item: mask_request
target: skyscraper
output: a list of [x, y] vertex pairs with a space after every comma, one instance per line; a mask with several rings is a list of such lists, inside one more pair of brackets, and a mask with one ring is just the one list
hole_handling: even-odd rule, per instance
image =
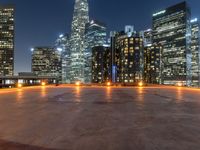
[[190, 10], [186, 2], [183, 2], [153, 14], [153, 43], [161, 45], [163, 47], [162, 56], [161, 61], [162, 59], [162, 83], [164, 84], [168, 84], [172, 85], [180, 83], [180, 82], [185, 85], [190, 86], [192, 77], [191, 72], [191, 56], [192, 58], [190, 46], [191, 46], [191, 32], [190, 17], [191, 15]]
[[85, 78], [84, 79], [85, 83], [91, 83], [92, 76], [91, 78], [92, 70], [92, 49], [93, 47], [102, 46], [105, 44], [106, 44], [106, 25], [98, 21], [94, 20], [93, 20], [86, 24], [85, 35], [85, 45], [84, 43], [85, 48], [84, 52], [85, 62], [85, 69], [84, 74]]
[[134, 32], [133, 27], [130, 28], [130, 30], [126, 30], [118, 33], [115, 33], [114, 37], [112, 37], [112, 43], [111, 47], [112, 53], [112, 57], [113, 62], [112, 67], [113, 65], [112, 72], [112, 82], [128, 84], [135, 84], [143, 80], [144, 67], [143, 58], [144, 47], [143, 44], [143, 39], [139, 35]]
[[0, 5], [0, 76], [12, 76], [14, 73], [14, 7], [9, 5], [3, 6]]
[[70, 79], [71, 83], [75, 83], [73, 82], [78, 81], [84, 82], [84, 69], [85, 65], [84, 50], [84, 42], [85, 26], [89, 21], [89, 14], [88, 1], [86, 0], [75, 0], [74, 12], [73, 17], [71, 32], [70, 43], [70, 56], [71, 60], [70, 67]]
[[69, 39], [69, 38], [68, 34], [63, 35], [62, 33], [56, 41], [55, 44], [56, 49], [61, 51], [62, 68], [62, 83], [70, 83], [70, 73], [69, 75], [70, 69], [70, 60], [71, 62], [70, 55]]
[[192, 31], [191, 42], [192, 60], [192, 85], [195, 86], [200, 86], [200, 45], [199, 47], [200, 41], [200, 27], [199, 22], [197, 18], [191, 20], [191, 27]]

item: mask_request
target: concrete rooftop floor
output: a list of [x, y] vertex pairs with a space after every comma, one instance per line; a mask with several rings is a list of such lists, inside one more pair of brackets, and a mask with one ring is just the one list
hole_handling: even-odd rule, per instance
[[33, 87], [18, 89], [10, 89], [0, 90], [0, 150], [79, 150], [200, 150], [200, 90], [184, 88], [161, 86], [139, 87], [74, 87], [60, 86], [58, 87], [50, 86], [44, 87]]

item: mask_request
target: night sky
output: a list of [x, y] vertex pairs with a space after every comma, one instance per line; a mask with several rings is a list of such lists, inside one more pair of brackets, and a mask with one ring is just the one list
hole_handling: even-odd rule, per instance
[[[15, 44], [15, 73], [27, 71], [31, 71], [31, 55], [30, 48], [36, 46], [52, 46], [57, 37], [62, 33], [69, 33], [71, 24], [73, 10], [74, 0], [0, 0], [0, 4], [14, 4], [16, 9], [15, 16], [16, 26], [15, 31], [16, 35]], [[134, 25], [136, 30], [141, 30], [146, 29], [151, 27], [151, 17], [153, 13], [180, 2], [183, 0], [89, 0], [90, 19], [96, 19], [107, 24], [108, 31], [113, 30], [123, 30], [125, 25]], [[200, 0], [187, 0], [192, 10], [192, 16], [195, 17], [200, 18]]]

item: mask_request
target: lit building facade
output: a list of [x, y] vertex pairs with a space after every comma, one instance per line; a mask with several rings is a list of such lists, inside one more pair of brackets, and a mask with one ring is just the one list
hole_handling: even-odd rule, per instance
[[0, 76], [0, 89], [3, 88], [7, 88], [18, 87], [18, 84], [21, 84], [21, 86], [32, 86], [41, 85], [43, 81], [46, 84], [55, 84], [57, 82], [57, 78], [56, 77], [42, 76], [30, 75], [32, 76], [28, 75], [29, 76], [25, 75], [26, 76], [22, 75], [17, 75], [19, 76]]
[[70, 82], [73, 83], [77, 81], [85, 82], [84, 81], [84, 70], [85, 66], [84, 47], [85, 24], [89, 22], [89, 16], [88, 12], [89, 10], [88, 5], [88, 1], [86, 0], [75, 0], [74, 12], [73, 17], [71, 33], [70, 40], [70, 56], [71, 60], [70, 65]]
[[150, 45], [144, 48], [144, 81], [145, 83], [156, 84], [161, 84], [161, 59], [162, 47], [157, 45]]
[[121, 32], [117, 33], [113, 36], [111, 42], [112, 48], [112, 62], [113, 60], [112, 69], [112, 81], [116, 83], [133, 84], [143, 81], [144, 68], [144, 64], [143, 62], [144, 57], [143, 52], [144, 54], [143, 38], [138, 35], [132, 30], [126, 30], [132, 32]]
[[70, 83], [70, 61], [71, 63], [70, 54], [70, 50], [69, 39], [69, 35], [67, 34], [63, 35], [62, 33], [56, 41], [55, 44], [56, 49], [61, 52], [62, 69], [62, 83]]
[[0, 76], [10, 76], [14, 75], [14, 7], [12, 6], [7, 5], [3, 6], [0, 5]]
[[61, 80], [61, 55], [60, 51], [56, 50], [55, 48], [49, 47], [36, 47], [32, 49], [32, 72], [38, 76], [44, 76], [57, 77], [60, 82]]
[[148, 30], [140, 31], [139, 35], [140, 33], [140, 35], [143, 39], [144, 47], [146, 47], [150, 45], [152, 45], [152, 29], [146, 29]]
[[199, 41], [200, 33], [200, 29], [199, 22], [197, 18], [191, 20], [191, 27], [192, 31], [191, 42], [192, 58], [192, 86], [196, 86], [200, 87], [200, 46], [199, 48], [200, 44], [200, 39]]
[[93, 47], [102, 46], [106, 44], [106, 25], [95, 20], [93, 20], [86, 24], [85, 35], [85, 49], [84, 53], [85, 61], [85, 66], [84, 77], [85, 75], [84, 82], [87, 83], [91, 83], [92, 77], [92, 49]]
[[180, 82], [185, 85], [190, 86], [192, 77], [191, 70], [191, 56], [192, 58], [190, 46], [191, 46], [191, 32], [190, 17], [191, 15], [190, 10], [186, 2], [183, 2], [178, 4], [161, 11], [154, 14], [153, 15], [153, 43], [161, 45], [163, 47], [162, 54], [162, 68], [161, 72], [162, 80], [162, 84], [167, 84], [172, 85], [180, 83]]
[[111, 51], [110, 47], [101, 46], [97, 46], [92, 48], [92, 83], [105, 83], [109, 81], [111, 81], [112, 67], [111, 55]]

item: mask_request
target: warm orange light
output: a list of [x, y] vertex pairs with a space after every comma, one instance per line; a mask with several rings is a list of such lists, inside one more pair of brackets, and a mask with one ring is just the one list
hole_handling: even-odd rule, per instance
[[44, 82], [42, 82], [41, 85], [44, 86], [47, 84]]
[[139, 82], [138, 85], [138, 86], [142, 87], [143, 86], [143, 82]]
[[80, 82], [78, 80], [75, 84], [76, 86], [80, 86]]
[[182, 87], [184, 85], [180, 82], [176, 84], [178, 85], [176, 86]]
[[107, 86], [110, 86], [112, 84], [109, 82], [107, 82]]
[[20, 88], [22, 87], [22, 84], [18, 83], [17, 87]]

